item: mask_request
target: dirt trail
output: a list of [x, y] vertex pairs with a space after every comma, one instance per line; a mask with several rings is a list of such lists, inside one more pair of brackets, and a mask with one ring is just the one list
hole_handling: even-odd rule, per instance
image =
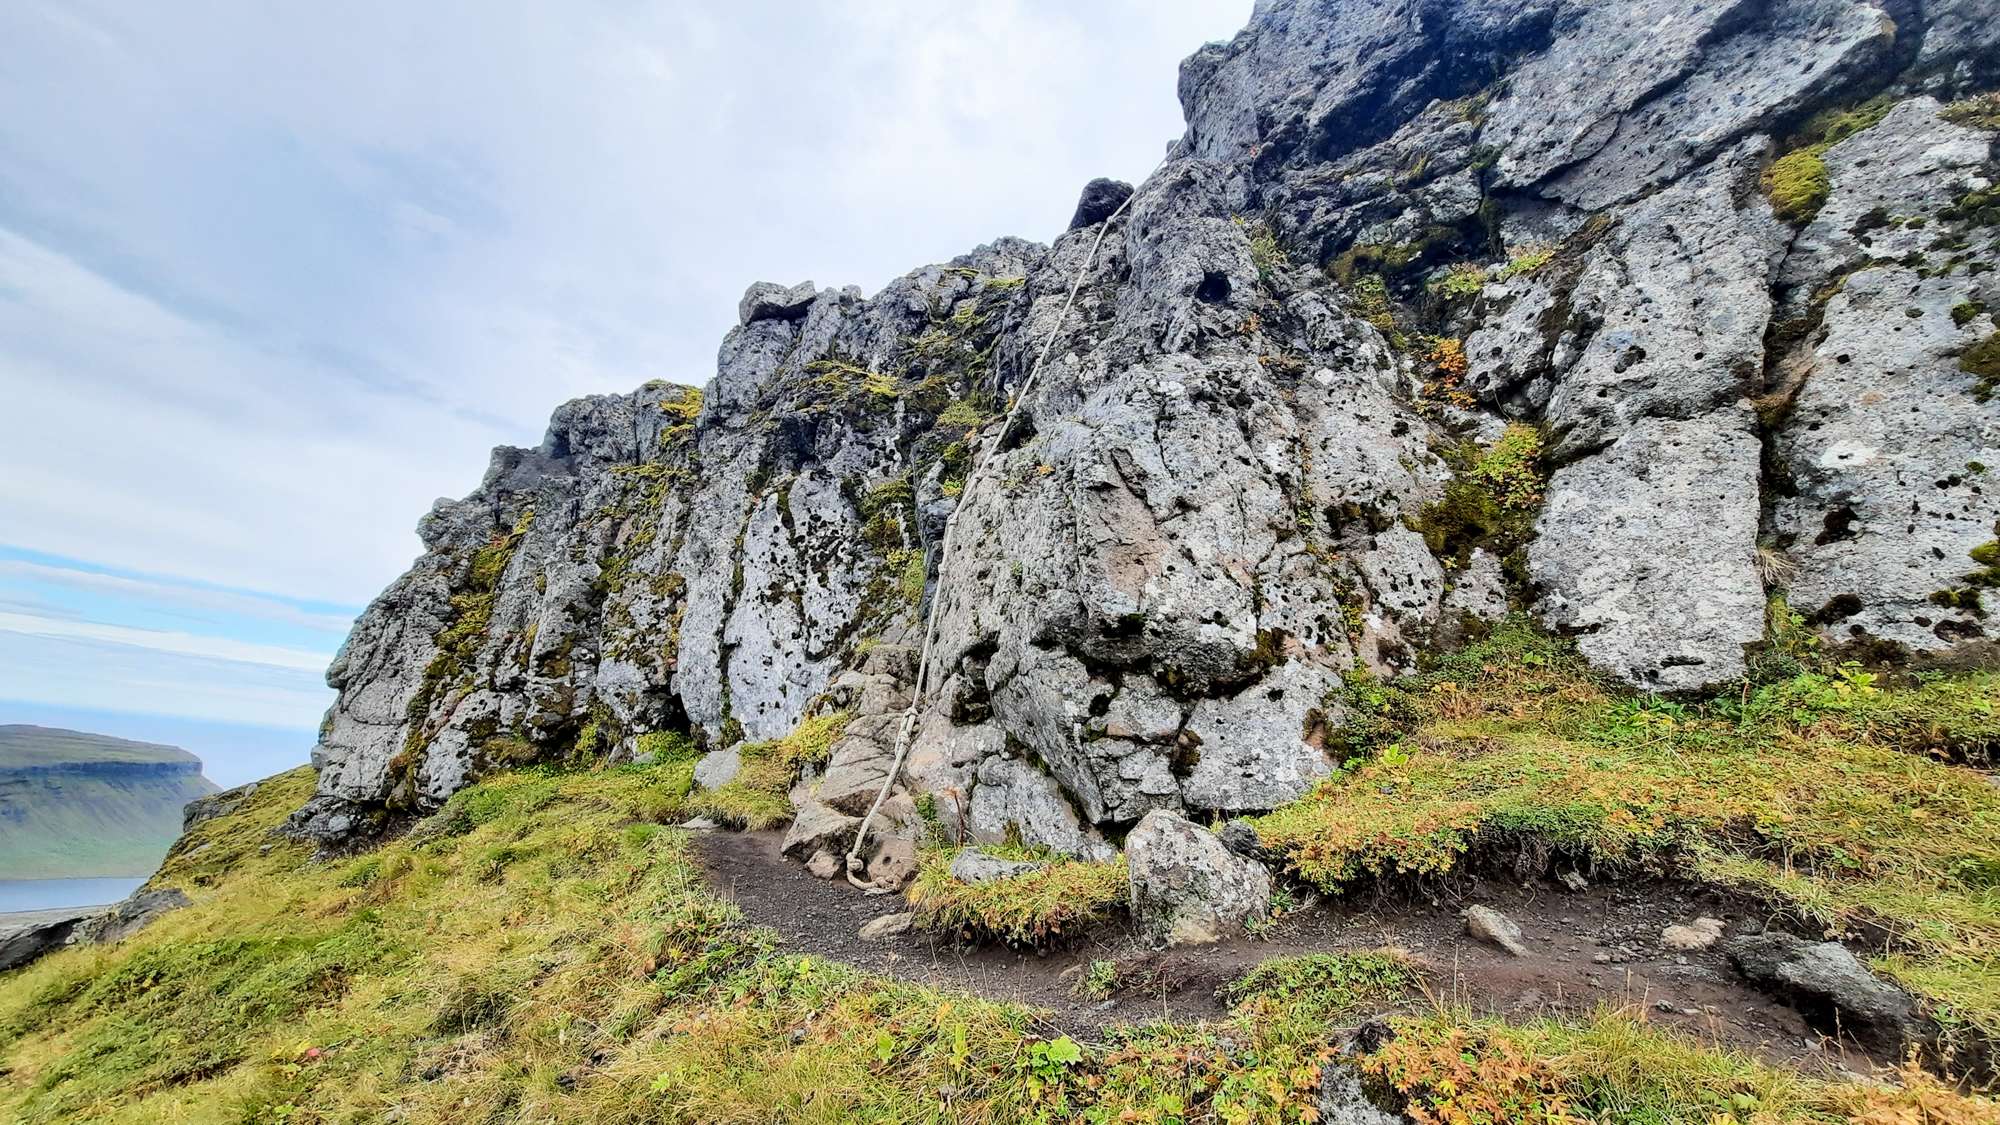
[[[1740, 925], [1751, 907], [1701, 888], [1659, 883], [1600, 884], [1580, 893], [1481, 879], [1462, 902], [1433, 904], [1332, 898], [1287, 917], [1263, 940], [1243, 938], [1205, 947], [1158, 952], [1142, 948], [1124, 927], [1102, 927], [1069, 948], [1037, 954], [994, 948], [971, 949], [918, 934], [865, 943], [857, 933], [869, 920], [904, 909], [900, 897], [865, 895], [842, 881], [822, 881], [780, 855], [780, 833], [699, 832], [696, 847], [712, 881], [753, 923], [775, 929], [794, 951], [827, 957], [866, 971], [1046, 1010], [1051, 1025], [1083, 1038], [1109, 1025], [1159, 1019], [1218, 1019], [1228, 1013], [1214, 992], [1268, 958], [1306, 953], [1401, 948], [1423, 969], [1435, 999], [1517, 1019], [1543, 1015], [1581, 1016], [1606, 1003], [1638, 1005], [1652, 1022], [1776, 1063], [1870, 1071], [1874, 1061], [1853, 1047], [1843, 1050], [1809, 1030], [1798, 1012], [1744, 984], [1716, 949], [1680, 954], [1659, 946], [1660, 929], [1706, 915]], [[1518, 922], [1527, 937], [1530, 955], [1517, 958], [1465, 936], [1461, 910], [1473, 904], [1492, 906]], [[1091, 961], [1117, 959], [1123, 978], [1153, 980], [1101, 1002], [1077, 997], [1075, 985]], [[1418, 1010], [1434, 1001], [1417, 995], [1405, 1005]]]

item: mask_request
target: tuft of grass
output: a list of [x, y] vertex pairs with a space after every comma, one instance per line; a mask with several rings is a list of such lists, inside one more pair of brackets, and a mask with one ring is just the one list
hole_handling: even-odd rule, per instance
[[971, 884], [954, 879], [947, 870], [956, 852], [938, 849], [925, 855], [908, 896], [919, 928], [970, 940], [1000, 942], [1012, 946], [1039, 946], [1080, 935], [1085, 929], [1115, 917], [1129, 907], [1129, 872], [1124, 858], [1100, 864], [1058, 857], [1039, 870], [1010, 879]]
[[1218, 997], [1232, 1004], [1238, 1018], [1268, 1022], [1297, 1021], [1323, 1028], [1331, 1025], [1334, 1020], [1365, 1005], [1400, 999], [1421, 979], [1405, 957], [1392, 952], [1336, 954], [1322, 953], [1272, 958], [1218, 991]]
[[1953, 103], [1941, 112], [1943, 119], [1954, 124], [1981, 129], [2000, 131], [2000, 93], [1988, 93]]
[[735, 778], [715, 790], [691, 797], [686, 806], [688, 813], [757, 830], [770, 829], [790, 822], [793, 814], [789, 794], [806, 765], [823, 766], [829, 758], [831, 746], [845, 728], [849, 719], [845, 711], [804, 719], [798, 727], [783, 739], [739, 746], [740, 768]]
[[1823, 157], [1830, 145], [1820, 144], [1797, 149], [1779, 158], [1764, 174], [1762, 184], [1777, 217], [1785, 222], [1802, 225], [1811, 221], [1824, 206], [1831, 192], [1832, 181]]
[[1497, 279], [1504, 282], [1518, 276], [1533, 274], [1551, 261], [1555, 257], [1556, 247], [1545, 243], [1536, 243], [1519, 248], [1497, 272]]

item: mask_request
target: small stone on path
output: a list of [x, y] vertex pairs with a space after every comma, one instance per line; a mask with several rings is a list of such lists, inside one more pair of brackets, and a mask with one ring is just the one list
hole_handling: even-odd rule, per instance
[[1714, 945], [1722, 936], [1724, 929], [1723, 921], [1708, 917], [1701, 917], [1689, 924], [1668, 926], [1661, 931], [1661, 941], [1667, 948], [1683, 951], [1692, 951], [1706, 949]]
[[859, 932], [859, 937], [866, 941], [884, 940], [907, 933], [913, 927], [913, 913], [905, 912], [878, 917], [862, 927]]
[[715, 820], [704, 817], [697, 817], [682, 823], [679, 827], [690, 830], [703, 831], [709, 831], [718, 829], [722, 826]]
[[1572, 892], [1580, 893], [1589, 889], [1589, 883], [1580, 873], [1573, 871], [1563, 873], [1558, 877], [1562, 884]]
[[1524, 935], [1519, 926], [1500, 912], [1485, 906], [1473, 906], [1467, 913], [1466, 932], [1473, 937], [1497, 946], [1515, 956], [1525, 956], [1530, 953], [1524, 942]]
[[807, 865], [808, 871], [817, 878], [829, 880], [836, 878], [842, 870], [841, 859], [829, 851], [822, 849], [814, 853]]

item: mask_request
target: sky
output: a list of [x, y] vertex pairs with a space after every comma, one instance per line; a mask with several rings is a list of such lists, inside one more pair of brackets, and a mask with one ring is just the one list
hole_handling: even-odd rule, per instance
[[555, 405], [582, 394], [627, 391], [652, 378], [704, 384], [744, 287], [757, 280], [880, 287], [895, 276], [1008, 234], [1048, 241], [1064, 228], [1082, 184], [1098, 175], [1140, 180], [1181, 132], [1175, 68], [1204, 41], [1229, 38], [1248, 19], [1252, 0], [707, 0], [351, 0], [335, 5], [294, 0], [8, 0], [0, 16], [0, 724], [29, 721], [187, 746], [228, 786], [304, 762], [331, 694], [322, 672], [359, 610], [421, 552], [413, 527], [434, 500], [474, 489], [495, 444], [535, 445]]

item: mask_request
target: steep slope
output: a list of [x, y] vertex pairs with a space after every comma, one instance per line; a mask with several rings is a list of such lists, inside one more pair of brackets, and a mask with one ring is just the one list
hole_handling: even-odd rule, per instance
[[150, 875], [182, 831], [182, 807], [190, 801], [217, 792], [217, 787], [202, 776], [200, 759], [182, 749], [86, 733], [25, 725], [0, 725], [0, 871], [9, 879], [79, 878]]
[[[1742, 678], [1765, 641], [1769, 599], [1788, 598], [1825, 640], [1871, 660], [1983, 660], [1999, 504], [1982, 482], [2000, 456], [1994, 139], [2000, 3], [1783, 0], [1774, 3], [1271, 0], [1232, 43], [1204, 46], [1181, 69], [1188, 132], [1126, 205], [1122, 185], [1092, 184], [1069, 230], [1049, 247], [1008, 239], [898, 280], [881, 292], [752, 286], [705, 392], [661, 385], [562, 406], [537, 450], [499, 449], [480, 490], [425, 517], [426, 555], [364, 615], [328, 677], [340, 693], [315, 754], [320, 788], [290, 830], [329, 842], [443, 801], [495, 766], [546, 759], [630, 760], [686, 735], [718, 756], [706, 777], [727, 778], [730, 746], [781, 738], [807, 716], [851, 707], [856, 721], [795, 797], [808, 846], [852, 833], [890, 765], [921, 612], [937, 605], [936, 676], [900, 786], [957, 834], [1098, 855], [1150, 809], [1256, 813], [1293, 802], [1336, 768], [1351, 672], [1392, 681], [1518, 607], [1573, 636], [1594, 664], [1649, 692], [1692, 693]], [[1048, 340], [1052, 357], [1011, 428], [996, 423]], [[941, 532], [956, 511], [956, 548], [941, 559]], [[982, 449], [991, 474], [966, 480]]]

